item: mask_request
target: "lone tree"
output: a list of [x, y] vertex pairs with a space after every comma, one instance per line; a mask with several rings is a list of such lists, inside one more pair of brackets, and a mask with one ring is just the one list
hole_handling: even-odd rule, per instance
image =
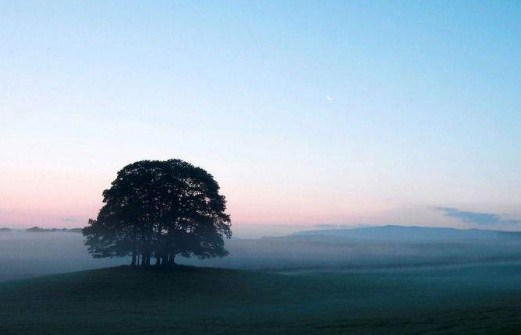
[[181, 160], [174, 159], [165, 161], [139, 161], [128, 165], [119, 171], [111, 187], [103, 192], [105, 206], [101, 208], [96, 219], [90, 219], [87, 226], [83, 230], [89, 252], [94, 258], [132, 256], [131, 266], [150, 266], [153, 257], [157, 266], [174, 266], [176, 254], [186, 257], [195, 256], [200, 258], [221, 257], [229, 254], [224, 247], [224, 237], [231, 238], [231, 225], [230, 216], [225, 213], [226, 205], [225, 197], [219, 194], [219, 186], [212, 176], [203, 169]]

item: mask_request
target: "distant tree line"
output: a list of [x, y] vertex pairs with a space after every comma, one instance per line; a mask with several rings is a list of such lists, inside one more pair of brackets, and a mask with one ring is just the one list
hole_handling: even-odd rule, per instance
[[225, 197], [219, 194], [219, 186], [212, 176], [203, 169], [181, 160], [174, 159], [165, 161], [141, 161], [130, 164], [119, 171], [111, 187], [103, 192], [103, 205], [96, 219], [90, 219], [87, 226], [83, 230], [89, 252], [94, 257], [116, 257], [131, 256], [131, 266], [150, 266], [154, 259], [157, 266], [174, 266], [177, 254], [186, 257], [195, 256], [200, 258], [221, 257], [229, 254], [224, 247], [224, 238], [231, 238], [231, 223], [229, 215], [225, 213], [226, 205]]
[[82, 228], [42, 228], [36, 226], [34, 227], [33, 227], [25, 229], [26, 232], [71, 232], [80, 233], [82, 232]]

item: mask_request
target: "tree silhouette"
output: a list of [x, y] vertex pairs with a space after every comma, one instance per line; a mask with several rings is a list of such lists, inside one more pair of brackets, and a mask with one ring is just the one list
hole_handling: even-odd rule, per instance
[[175, 159], [164, 161], [139, 161], [128, 165], [119, 171], [111, 187], [103, 192], [103, 206], [95, 220], [90, 219], [87, 226], [83, 230], [89, 252], [94, 258], [132, 256], [131, 265], [150, 266], [152, 257], [156, 258], [156, 265], [175, 266], [175, 256], [180, 255], [186, 257], [195, 256], [200, 258], [221, 257], [229, 254], [224, 247], [223, 237], [231, 238], [231, 223], [229, 215], [225, 213], [226, 205], [225, 197], [219, 194], [219, 186], [212, 176], [203, 169], [181, 160]]

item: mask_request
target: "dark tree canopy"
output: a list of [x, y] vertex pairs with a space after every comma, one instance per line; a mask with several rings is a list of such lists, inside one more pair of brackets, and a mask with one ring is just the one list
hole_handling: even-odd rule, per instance
[[83, 231], [90, 254], [94, 257], [111, 257], [132, 256], [132, 265], [150, 266], [152, 256], [156, 259], [156, 265], [174, 265], [176, 254], [187, 257], [194, 256], [201, 258], [220, 257], [229, 254], [224, 247], [224, 237], [231, 238], [231, 225], [230, 216], [225, 213], [226, 205], [225, 197], [219, 194], [219, 186], [212, 176], [203, 169], [181, 160], [174, 159], [165, 161], [141, 161], [130, 164], [119, 171], [111, 187], [103, 192], [103, 206], [95, 220], [91, 219]]

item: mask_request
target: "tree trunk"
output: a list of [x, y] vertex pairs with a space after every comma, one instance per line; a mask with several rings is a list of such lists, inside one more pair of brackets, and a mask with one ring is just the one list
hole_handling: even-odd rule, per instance
[[168, 265], [172, 267], [176, 265], [175, 262], [175, 254], [170, 254], [169, 256]]
[[143, 252], [141, 257], [142, 257], [141, 265], [142, 267], [146, 267], [150, 266], [151, 254], [147, 252]]
[[132, 257], [131, 266], [134, 267], [136, 266], [136, 253], [134, 250], [132, 253]]
[[155, 266], [159, 267], [161, 264], [161, 257], [158, 255], [156, 255], [156, 262]]

